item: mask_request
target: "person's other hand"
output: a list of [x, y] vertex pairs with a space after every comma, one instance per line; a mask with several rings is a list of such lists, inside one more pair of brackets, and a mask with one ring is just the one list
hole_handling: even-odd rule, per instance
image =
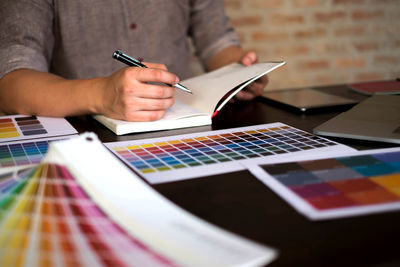
[[152, 63], [145, 63], [149, 68], [128, 67], [121, 69], [105, 79], [106, 81], [100, 99], [100, 113], [108, 117], [130, 121], [153, 121], [162, 118], [165, 114], [166, 110], [174, 104], [174, 88], [163, 84], [175, 84], [179, 82], [178, 77], [174, 74], [168, 72], [165, 65]]
[[[246, 88], [237, 93], [235, 97], [240, 100], [251, 100], [259, 96], [263, 93], [263, 89], [264, 89], [268, 82], [268, 78], [267, 75], [263, 76], [247, 86]], [[245, 66], [249, 66], [257, 62], [258, 61], [256, 53], [251, 51], [251, 52], [246, 53], [242, 58], [240, 62]]]

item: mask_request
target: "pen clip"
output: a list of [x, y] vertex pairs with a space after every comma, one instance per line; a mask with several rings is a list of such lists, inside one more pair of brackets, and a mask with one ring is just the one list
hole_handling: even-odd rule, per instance
[[143, 64], [138, 60], [132, 57], [131, 57], [119, 50], [115, 50], [113, 54], [113, 58], [114, 58], [130, 66], [140, 67], [145, 68], [147, 68], [147, 66]]

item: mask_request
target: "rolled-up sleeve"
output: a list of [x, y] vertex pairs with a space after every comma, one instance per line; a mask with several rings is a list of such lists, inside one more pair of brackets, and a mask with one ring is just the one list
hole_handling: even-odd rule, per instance
[[41, 71], [48, 71], [52, 52], [54, 44], [53, 25], [53, 19], [54, 17], [50, 0], [0, 0], [0, 78], [6, 74], [14, 70], [24, 68], [33, 69]]
[[192, 1], [192, 5], [190, 17], [190, 22], [189, 33], [192, 38], [196, 51], [197, 55], [204, 65], [214, 55], [221, 50], [229, 46], [239, 46], [240, 44], [238, 37], [225, 13], [224, 4], [224, 0], [197, 0]]

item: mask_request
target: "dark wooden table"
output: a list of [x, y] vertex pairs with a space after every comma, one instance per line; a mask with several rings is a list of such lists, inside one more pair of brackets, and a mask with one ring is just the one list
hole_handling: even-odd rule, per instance
[[[400, 212], [394, 212], [340, 219], [320, 221], [311, 221], [299, 214], [283, 200], [267, 187], [246, 171], [230, 173], [156, 185], [153, 188], [186, 210], [212, 223], [230, 231], [253, 240], [273, 247], [279, 250], [279, 258], [270, 265], [272, 266], [400, 266]], [[267, 103], [262, 97], [250, 102], [238, 102], [228, 105], [213, 122], [213, 126], [199, 127], [176, 130], [117, 136], [89, 116], [67, 118], [79, 132], [94, 131], [102, 141], [106, 142], [158, 137], [229, 128], [276, 122], [281, 122], [309, 132], [315, 127], [350, 107], [346, 107], [339, 110], [321, 110], [312, 114], [298, 114]], [[334, 140], [361, 149], [392, 147], [394, 144], [381, 143], [335, 138]], [[365, 97], [348, 90], [343, 86], [318, 88], [337, 95], [350, 97], [361, 100]]]

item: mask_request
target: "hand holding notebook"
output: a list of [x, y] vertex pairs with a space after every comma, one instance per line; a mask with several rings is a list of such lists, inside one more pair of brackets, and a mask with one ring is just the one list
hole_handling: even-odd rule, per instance
[[95, 119], [99, 121], [118, 135], [139, 132], [173, 129], [206, 125], [210, 125], [212, 116], [216, 114], [225, 106], [227, 102], [241, 90], [254, 81], [281, 66], [286, 62], [266, 62], [262, 63], [257, 63], [250, 66], [246, 67], [238, 63], [234, 63], [214, 71], [185, 80], [180, 83], [194, 93], [192, 95], [178, 89], [175, 94], [175, 104], [169, 109], [164, 117], [158, 121], [146, 122], [131, 122], [113, 119], [100, 115], [94, 115]]

